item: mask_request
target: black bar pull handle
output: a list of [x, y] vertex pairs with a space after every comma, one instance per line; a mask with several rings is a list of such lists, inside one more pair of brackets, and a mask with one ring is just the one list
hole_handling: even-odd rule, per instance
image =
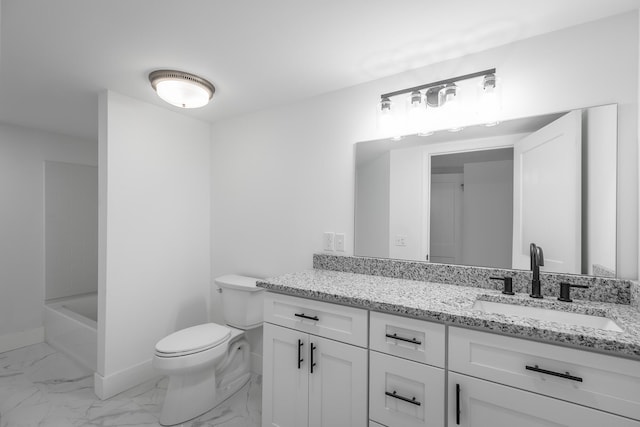
[[294, 316], [302, 318], [312, 320], [317, 321], [320, 319], [316, 316], [308, 316], [303, 313], [294, 313]]
[[422, 342], [414, 338], [409, 339], [409, 338], [400, 337], [395, 333], [393, 334], [385, 334], [386, 337], [389, 338], [401, 341], [412, 343], [417, 345], [421, 345], [423, 343]]
[[316, 363], [314, 361], [314, 350], [318, 348], [312, 343], [311, 342], [310, 353], [310, 373], [313, 374], [314, 365], [315, 367], [316, 365]]
[[415, 397], [413, 397], [410, 399], [406, 397], [396, 394], [398, 393], [394, 390], [392, 393], [385, 391], [385, 395], [408, 403], [413, 404], [417, 406], [421, 406], [421, 402], [417, 401]]
[[537, 372], [558, 377], [570, 380], [579, 382], [583, 382], [583, 378], [571, 375], [569, 372], [563, 373], [548, 370], [540, 368], [536, 365], [532, 366], [527, 365], [524, 367], [528, 370]]
[[461, 412], [460, 405], [460, 393], [461, 389], [460, 388], [460, 384], [456, 384], [456, 424], [459, 425], [460, 423], [460, 416]]
[[297, 365], [299, 370], [301, 368], [301, 364], [304, 360], [305, 359], [301, 358], [301, 349], [304, 344], [302, 340], [298, 339], [298, 361]]

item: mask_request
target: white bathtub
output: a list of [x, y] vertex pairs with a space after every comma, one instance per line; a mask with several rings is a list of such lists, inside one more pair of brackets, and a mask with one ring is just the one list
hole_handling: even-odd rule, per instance
[[97, 293], [54, 300], [46, 303], [44, 313], [45, 341], [58, 350], [66, 354], [95, 372], [97, 365]]

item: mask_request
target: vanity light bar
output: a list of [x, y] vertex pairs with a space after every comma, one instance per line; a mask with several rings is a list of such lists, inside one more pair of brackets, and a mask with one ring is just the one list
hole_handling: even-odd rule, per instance
[[484, 76], [497, 73], [495, 68], [485, 70], [452, 78], [447, 79], [425, 84], [409, 88], [387, 93], [381, 95], [381, 100], [399, 95], [430, 88], [436, 86], [443, 86], [448, 84], [452, 84], [456, 82]]

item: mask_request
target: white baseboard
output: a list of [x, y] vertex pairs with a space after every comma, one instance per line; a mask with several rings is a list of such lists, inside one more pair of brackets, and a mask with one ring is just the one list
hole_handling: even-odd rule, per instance
[[40, 327], [29, 330], [0, 336], [0, 353], [39, 343], [44, 342], [44, 327]]
[[[105, 400], [151, 379], [158, 377], [158, 373], [152, 366], [152, 359], [137, 365], [107, 376], [102, 376], [96, 372], [94, 375], [94, 392], [100, 399]], [[260, 375], [262, 374], [262, 355], [251, 353], [251, 372]]]
[[94, 392], [102, 400], [107, 399], [142, 383], [158, 376], [158, 372], [152, 367], [152, 358], [147, 361], [107, 376], [102, 376], [96, 372], [94, 375]]
[[262, 355], [255, 353], [251, 353], [251, 372], [255, 374], [262, 375], [263, 370], [262, 367], [262, 363], [263, 359]]

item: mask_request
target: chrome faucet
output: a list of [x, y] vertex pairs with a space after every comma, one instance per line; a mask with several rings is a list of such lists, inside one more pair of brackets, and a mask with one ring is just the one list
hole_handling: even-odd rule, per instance
[[544, 257], [542, 248], [538, 246], [534, 243], [530, 243], [530, 262], [532, 273], [532, 284], [530, 297], [535, 298], [543, 298], [541, 291], [540, 272], [539, 267], [544, 265]]

